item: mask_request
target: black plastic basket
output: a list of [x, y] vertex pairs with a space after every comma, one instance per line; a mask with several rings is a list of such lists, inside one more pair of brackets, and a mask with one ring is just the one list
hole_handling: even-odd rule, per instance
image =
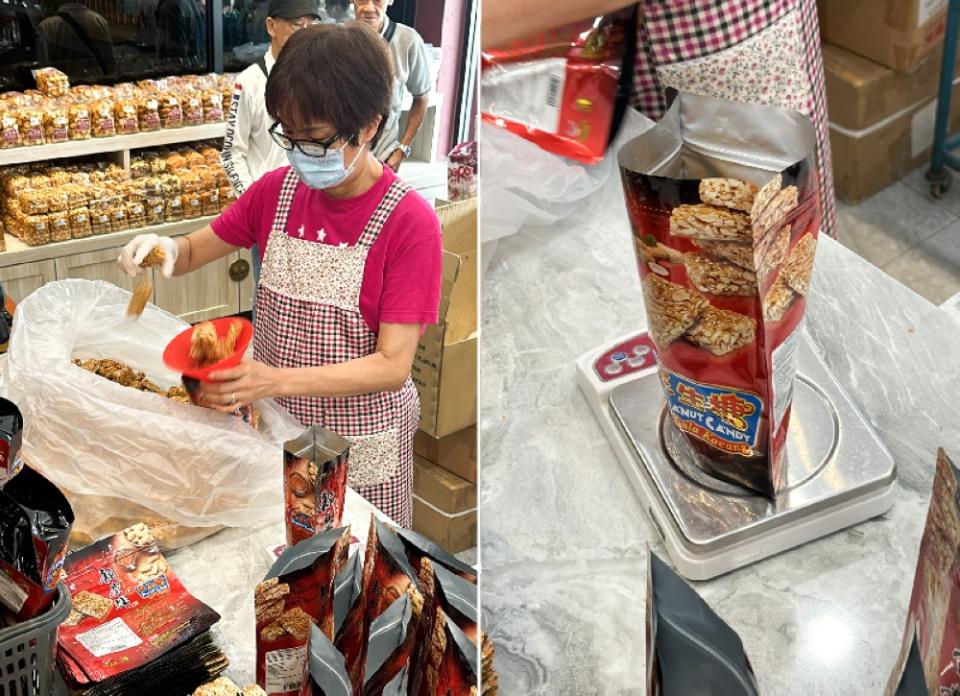
[[0, 629], [0, 696], [50, 696], [53, 692], [54, 684], [56, 647], [59, 627], [71, 611], [70, 594], [61, 582], [58, 589], [58, 597], [50, 609], [38, 617], [5, 629]]

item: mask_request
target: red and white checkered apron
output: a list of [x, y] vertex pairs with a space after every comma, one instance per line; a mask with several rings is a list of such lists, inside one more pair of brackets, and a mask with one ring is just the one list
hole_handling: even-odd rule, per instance
[[[286, 231], [287, 219], [299, 180], [292, 169], [285, 178], [264, 258], [258, 290], [254, 355], [257, 360], [276, 367], [309, 367], [340, 363], [370, 355], [376, 350], [377, 335], [371, 331], [360, 313], [359, 302], [366, 258], [390, 214], [410, 188], [399, 180], [393, 183], [371, 217], [355, 246], [334, 246], [304, 239]], [[316, 424], [330, 429], [351, 441], [349, 480], [358, 493], [406, 528], [412, 525], [413, 438], [419, 423], [420, 407], [417, 390], [409, 377], [401, 389], [346, 397], [295, 397], [276, 400], [306, 426]]]
[[634, 78], [633, 105], [651, 119], [659, 120], [665, 108], [665, 88], [672, 87], [682, 91], [733, 100], [794, 109], [810, 117], [815, 127], [817, 143], [816, 158], [820, 181], [823, 231], [835, 237], [835, 201], [822, 58], [815, 0], [646, 0], [640, 24]]

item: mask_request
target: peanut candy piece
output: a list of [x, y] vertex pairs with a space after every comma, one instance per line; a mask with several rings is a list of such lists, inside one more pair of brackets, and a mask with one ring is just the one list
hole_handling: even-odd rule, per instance
[[682, 263], [683, 259], [683, 253], [672, 248], [657, 242], [653, 244], [649, 244], [640, 237], [635, 236], [634, 239], [636, 251], [639, 259], [645, 263], [663, 261], [678, 263]]
[[808, 291], [814, 263], [816, 240], [812, 234], [808, 233], [801, 238], [794, 246], [783, 266], [781, 273], [788, 285], [796, 292], [802, 295], [806, 295]]
[[791, 225], [786, 225], [779, 230], [766, 235], [756, 247], [755, 255], [758, 260], [757, 271], [758, 280], [762, 284], [773, 271], [780, 267], [786, 257], [789, 246], [791, 234]]
[[718, 259], [731, 262], [742, 268], [752, 271], [754, 266], [754, 255], [752, 245], [748, 242], [741, 242], [706, 240], [697, 240], [697, 245], [707, 254]]
[[737, 350], [753, 342], [756, 334], [756, 321], [748, 316], [733, 311], [718, 309], [711, 306], [703, 314], [698, 321], [686, 334], [686, 339], [717, 356], [722, 356]]
[[754, 237], [764, 236], [768, 230], [775, 229], [781, 226], [792, 211], [797, 207], [799, 193], [796, 186], [788, 186], [777, 193], [767, 206], [754, 221]]
[[782, 176], [778, 173], [760, 189], [755, 196], [750, 212], [750, 217], [752, 221], [756, 221], [764, 210], [776, 195], [782, 188]]
[[776, 322], [781, 320], [795, 299], [796, 295], [793, 291], [786, 283], [782, 277], [778, 277], [771, 286], [764, 297], [763, 303], [763, 310], [765, 319], [772, 322]]
[[238, 696], [241, 692], [240, 687], [227, 677], [221, 677], [213, 681], [199, 687], [193, 692], [193, 696]]
[[699, 187], [700, 198], [705, 203], [750, 213], [752, 208], [755, 197], [758, 191], [758, 187], [752, 183], [730, 178], [708, 178], [701, 181]]
[[269, 641], [274, 641], [287, 634], [286, 630], [278, 620], [262, 629], [260, 634], [262, 639]]
[[165, 261], [166, 257], [165, 251], [162, 247], [158, 246], [151, 249], [141, 262], [140, 265], [143, 268], [147, 268], [160, 265]]
[[284, 613], [279, 620], [280, 625], [295, 638], [300, 641], [307, 641], [309, 638], [312, 621], [311, 617], [304, 611], [298, 607]]
[[103, 620], [109, 613], [113, 606], [113, 602], [108, 598], [86, 591], [82, 591], [73, 597], [73, 608], [80, 613], [98, 620]]
[[745, 213], [724, 208], [702, 204], [682, 205], [673, 209], [670, 221], [670, 231], [672, 235], [696, 239], [751, 241], [751, 231], [749, 217]]
[[141, 316], [149, 300], [152, 293], [152, 284], [146, 278], [142, 278], [134, 289], [128, 304], [127, 315], [131, 317], [137, 317]]
[[284, 599], [290, 592], [290, 586], [286, 583], [279, 583], [279, 578], [272, 578], [258, 584], [255, 591], [255, 603], [261, 603], [270, 602]]
[[656, 345], [661, 349], [681, 337], [693, 324], [709, 305], [708, 300], [694, 290], [666, 280], [655, 274], [649, 274], [644, 281], [645, 291], [644, 295], [651, 335]]
[[751, 271], [723, 261], [716, 261], [705, 256], [690, 253], [686, 255], [685, 262], [689, 278], [695, 287], [702, 292], [723, 295], [736, 295], [747, 296], [755, 294], [757, 290], [756, 275]]
[[277, 621], [283, 614], [285, 605], [283, 599], [280, 599], [256, 604], [255, 614], [257, 624], [270, 623]]

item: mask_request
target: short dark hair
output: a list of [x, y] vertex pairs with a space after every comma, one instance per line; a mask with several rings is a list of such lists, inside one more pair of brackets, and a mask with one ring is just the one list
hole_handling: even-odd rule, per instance
[[302, 128], [318, 121], [330, 122], [339, 133], [355, 144], [360, 131], [382, 116], [380, 127], [373, 141], [374, 146], [391, 111], [393, 92], [393, 68], [391, 55], [382, 37], [367, 25], [356, 22], [344, 25], [326, 24], [300, 29], [289, 38], [269, 75], [265, 96], [267, 112], [275, 120], [292, 128]]

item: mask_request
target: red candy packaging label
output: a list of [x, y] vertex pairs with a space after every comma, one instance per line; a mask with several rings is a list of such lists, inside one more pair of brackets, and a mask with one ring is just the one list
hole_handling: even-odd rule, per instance
[[661, 122], [620, 149], [619, 159], [650, 334], [657, 350], [661, 381], [673, 424], [684, 434], [698, 464], [710, 474], [771, 497], [781, 489], [798, 349], [820, 222], [818, 182], [811, 158], [815, 139], [810, 121], [797, 112], [678, 93]]
[[630, 47], [636, 32], [634, 11], [626, 10], [569, 25], [483, 52], [482, 64], [481, 110], [484, 122], [507, 130], [533, 142], [544, 150], [590, 164], [598, 162], [603, 158], [618, 114], [621, 110], [618, 106], [619, 85], [629, 78], [633, 52]]
[[145, 524], [138, 524], [69, 555], [65, 563], [66, 579], [72, 598], [73, 610], [60, 628], [58, 644], [68, 659], [61, 660], [71, 672], [69, 676], [74, 683], [99, 682], [145, 665], [202, 634], [219, 621], [219, 615], [188, 592], [170, 567]]

